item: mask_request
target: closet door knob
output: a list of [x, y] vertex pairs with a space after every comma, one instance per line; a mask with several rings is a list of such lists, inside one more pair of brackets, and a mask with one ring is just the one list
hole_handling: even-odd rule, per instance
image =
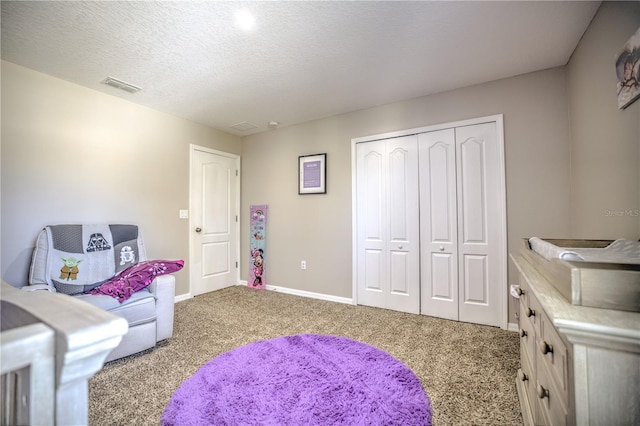
[[526, 316], [528, 317], [535, 316], [535, 310], [530, 309], [532, 308], [527, 308], [527, 309], [525, 313]]
[[439, 249], [440, 251], [444, 251], [446, 249], [442, 246], [440, 246]]
[[522, 338], [526, 336], [527, 336], [527, 332], [523, 329], [520, 329], [519, 334], [521, 338], [522, 336]]
[[516, 290], [516, 293], [520, 296], [522, 296], [525, 292], [522, 288], [518, 287]]
[[196, 227], [195, 230], [195, 232], [199, 233], [203, 230], [199, 227]]
[[398, 246], [399, 249], [403, 249], [403, 246], [401, 245]]

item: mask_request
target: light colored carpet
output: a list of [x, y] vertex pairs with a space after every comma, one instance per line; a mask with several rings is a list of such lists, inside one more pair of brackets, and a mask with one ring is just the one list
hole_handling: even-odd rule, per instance
[[432, 403], [434, 425], [522, 425], [515, 383], [516, 372], [519, 365], [519, 341], [516, 333], [495, 328], [361, 306], [354, 306], [241, 287], [232, 287], [175, 304], [174, 336], [153, 349], [109, 363], [89, 383], [90, 400], [89, 419], [91, 425], [157, 425], [164, 409], [174, 391], [201, 366], [219, 354], [257, 340], [271, 339], [279, 336], [310, 333], [344, 336], [378, 347], [404, 362], [420, 379]]

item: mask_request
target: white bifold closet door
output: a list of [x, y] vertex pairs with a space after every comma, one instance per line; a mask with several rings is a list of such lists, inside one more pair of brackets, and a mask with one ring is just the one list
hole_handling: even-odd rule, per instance
[[501, 270], [505, 262], [500, 258], [501, 224], [500, 159], [497, 142], [496, 123], [492, 122], [419, 134], [421, 258], [421, 314], [487, 325], [500, 326], [502, 313], [500, 292], [505, 290], [501, 284]]
[[416, 134], [409, 136], [356, 144], [356, 173], [357, 247], [357, 297], [360, 304], [414, 313], [420, 313], [420, 281], [418, 181], [418, 147]]

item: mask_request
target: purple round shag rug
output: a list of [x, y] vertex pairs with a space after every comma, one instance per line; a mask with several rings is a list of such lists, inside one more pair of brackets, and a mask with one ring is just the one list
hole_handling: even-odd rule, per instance
[[326, 425], [330, 424], [367, 425], [431, 425], [430, 402], [417, 377], [407, 366], [387, 353], [372, 346], [343, 337], [323, 335], [303, 334], [256, 342], [222, 354], [207, 363], [181, 385], [173, 395], [161, 418], [161, 425]]

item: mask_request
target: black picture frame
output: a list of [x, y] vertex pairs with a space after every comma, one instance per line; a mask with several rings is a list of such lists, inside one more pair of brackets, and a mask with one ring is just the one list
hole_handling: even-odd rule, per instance
[[322, 153], [320, 154], [316, 154], [299, 156], [298, 167], [298, 195], [319, 194], [326, 194], [327, 192], [326, 178], [327, 160], [327, 153]]

